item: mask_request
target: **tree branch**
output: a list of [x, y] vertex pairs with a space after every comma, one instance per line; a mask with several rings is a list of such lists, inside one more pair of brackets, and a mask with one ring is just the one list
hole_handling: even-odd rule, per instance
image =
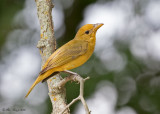
[[[52, 109], [52, 114], [59, 114], [61, 113], [66, 114], [70, 114], [69, 109], [70, 106], [74, 103], [80, 99], [86, 111], [86, 114], [90, 114], [90, 112], [86, 103], [83, 96], [84, 87], [84, 83], [89, 77], [85, 79], [84, 79], [80, 76], [77, 74], [70, 71], [67, 72], [73, 74], [63, 79], [62, 78], [59, 74], [54, 76], [47, 80], [49, 92], [49, 96], [51, 100], [53, 111]], [[53, 52], [55, 51], [56, 47], [56, 41], [54, 37], [54, 32], [52, 18], [51, 12], [54, 5], [52, 4], [51, 0], [36, 0], [38, 18], [39, 18], [41, 30], [40, 28], [40, 39], [37, 46], [40, 50], [40, 52], [42, 59], [42, 67], [46, 61]], [[80, 84], [80, 95], [70, 103], [67, 106], [66, 103], [66, 99], [65, 101], [66, 95], [66, 90], [64, 86], [68, 81], [78, 81]]]
[[[49, 57], [55, 50], [56, 46], [56, 41], [54, 37], [54, 32], [52, 18], [52, 14], [51, 16], [52, 9], [54, 5], [52, 4], [51, 0], [35, 0], [37, 7], [37, 12], [40, 23], [40, 37], [41, 37], [39, 41], [37, 46], [40, 50], [40, 52], [42, 60], [42, 67], [46, 61]], [[62, 79], [60, 75], [55, 75], [55, 76], [47, 80], [49, 91], [49, 96], [51, 100], [52, 104], [52, 108], [53, 108], [52, 114], [59, 114], [66, 106], [66, 102], [65, 98], [66, 96], [66, 92], [64, 87], [60, 89], [54, 89], [53, 87], [62, 80]], [[69, 114], [69, 110], [67, 110], [66, 109], [65, 114]]]
[[86, 114], [90, 114], [90, 112], [86, 102], [84, 99], [83, 95], [84, 91], [84, 85], [85, 81], [89, 79], [89, 77], [88, 77], [84, 79], [79, 75], [75, 73], [71, 75], [67, 77], [66, 77], [62, 80], [61, 80], [57, 86], [54, 87], [57, 88], [61, 89], [62, 86], [63, 88], [65, 84], [69, 81], [78, 81], [80, 84], [80, 93], [78, 97], [72, 100], [73, 101], [69, 103], [63, 110], [60, 114], [62, 114], [68, 109], [69, 109], [70, 106], [74, 103], [79, 100], [81, 100], [82, 103], [85, 109], [86, 113]]

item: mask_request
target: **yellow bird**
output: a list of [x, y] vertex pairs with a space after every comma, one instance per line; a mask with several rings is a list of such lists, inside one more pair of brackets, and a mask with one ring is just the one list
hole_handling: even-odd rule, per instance
[[86, 62], [90, 57], [93, 53], [95, 46], [96, 38], [96, 34], [97, 30], [104, 24], [99, 23], [97, 24], [87, 24], [81, 27], [78, 31], [74, 39], [65, 44], [54, 52], [48, 59], [44, 65], [38, 77], [31, 87], [26, 96], [24, 97], [27, 97], [35, 86], [37, 84], [47, 78], [53, 73], [64, 71], [68, 70], [73, 69], [80, 66]]

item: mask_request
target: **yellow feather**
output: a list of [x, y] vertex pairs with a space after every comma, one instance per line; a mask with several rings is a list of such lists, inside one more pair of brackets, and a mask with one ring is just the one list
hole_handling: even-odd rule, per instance
[[51, 74], [55, 72], [59, 72], [61, 71], [73, 69], [80, 66], [86, 62], [90, 57], [93, 53], [95, 45], [96, 40], [95, 35], [96, 37], [96, 31], [104, 24], [87, 24], [80, 28], [75, 37], [75, 38], [64, 45], [54, 52], [48, 59], [44, 65], [40, 74], [36, 80], [33, 84], [25, 97], [27, 97], [35, 86], [37, 84], [41, 81], [45, 79], [51, 75]]

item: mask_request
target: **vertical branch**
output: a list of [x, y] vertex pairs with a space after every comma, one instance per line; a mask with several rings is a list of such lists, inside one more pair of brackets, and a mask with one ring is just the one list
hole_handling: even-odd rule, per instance
[[[52, 18], [52, 14], [51, 16], [53, 6], [54, 6], [51, 1], [52, 0], [35, 0], [37, 7], [37, 12], [40, 23], [40, 39], [37, 46], [40, 50], [40, 52], [42, 60], [42, 67], [46, 61], [51, 54], [55, 51], [56, 45], [56, 41], [54, 37], [54, 32]], [[53, 109], [52, 114], [59, 114], [66, 106], [65, 98], [66, 96], [66, 92], [64, 87], [60, 89], [58, 88], [54, 88], [62, 79], [60, 75], [55, 75], [55, 76], [47, 80], [47, 82], [49, 90], [49, 94], [52, 104]], [[69, 110], [67, 110], [66, 109], [65, 114], [69, 114]]]

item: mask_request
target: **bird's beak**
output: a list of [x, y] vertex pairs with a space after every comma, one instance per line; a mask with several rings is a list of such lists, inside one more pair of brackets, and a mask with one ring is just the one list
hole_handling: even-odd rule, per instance
[[93, 25], [94, 27], [94, 31], [96, 32], [100, 27], [104, 25], [103, 23], [98, 23]]

